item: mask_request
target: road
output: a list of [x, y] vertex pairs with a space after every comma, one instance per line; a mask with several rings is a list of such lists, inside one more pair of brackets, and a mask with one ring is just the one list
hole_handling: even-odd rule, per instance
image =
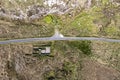
[[20, 39], [16, 39], [10, 40], [0, 41], [0, 44], [6, 44], [17, 43], [21, 43], [32, 42], [45, 41], [52, 41], [65, 40], [86, 40], [95, 41], [99, 41], [112, 42], [119, 42], [120, 44], [120, 40], [116, 39], [100, 38], [92, 37], [61, 37], [57, 36], [59, 37], [47, 37], [43, 38], [45, 37], [41, 38], [32, 38]]

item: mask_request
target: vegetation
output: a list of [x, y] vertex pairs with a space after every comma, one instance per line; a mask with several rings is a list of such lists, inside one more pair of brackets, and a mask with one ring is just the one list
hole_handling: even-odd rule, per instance
[[[69, 79], [72, 80], [76, 79], [75, 72], [76, 74], [75, 70], [76, 72], [76, 67], [73, 63], [69, 62], [64, 62], [62, 68], [63, 69], [59, 69], [55, 68], [55, 70], [51, 70], [45, 73], [44, 72], [44, 76], [45, 80], [52, 80], [54, 79], [61, 80], [61, 79], [64, 80], [68, 79], [67, 80]], [[70, 78], [71, 78], [72, 79], [70, 79]]]
[[80, 50], [80, 52], [81, 50], [83, 54], [90, 55], [92, 54], [91, 47], [91, 41], [73, 41], [69, 43], [69, 46], [73, 47], [71, 48], [76, 48]]
[[[108, 2], [108, 0], [102, 0], [103, 5], [102, 3], [101, 5], [103, 6], [99, 6], [95, 5], [90, 9], [87, 11], [83, 10], [83, 11], [77, 14], [77, 16], [73, 16], [73, 17], [72, 21], [69, 22], [71, 23], [67, 22], [68, 21], [66, 18], [66, 21], [64, 20], [66, 22], [68, 23], [63, 29], [63, 31], [62, 31], [64, 35], [69, 36], [98, 36], [96, 37], [102, 36], [112, 38], [119, 38], [119, 35], [118, 35], [120, 31], [119, 26], [119, 24], [118, 26], [120, 20], [118, 18], [120, 17], [119, 14], [120, 14], [118, 10], [119, 10], [119, 6], [118, 6], [113, 3]], [[115, 34], [111, 34], [114, 32], [109, 29], [109, 32], [108, 29], [109, 28], [112, 28], [114, 30]], [[106, 29], [107, 27], [107, 31]]]
[[[113, 43], [97, 41], [50, 41], [52, 42], [42, 41], [44, 42], [26, 43], [14, 44], [0, 45], [0, 80], [97, 80], [120, 80], [120, 43]], [[55, 27], [57, 27], [63, 35], [68, 36], [73, 36], [77, 37], [86, 36], [104, 37], [111, 38], [116, 38], [120, 39], [120, 7], [119, 3], [115, 1], [111, 2], [108, 0], [92, 0], [92, 4], [88, 9], [86, 0], [77, 0], [80, 1], [83, 6], [75, 7], [74, 9], [70, 9], [69, 11], [64, 14], [60, 14], [54, 13], [41, 15], [39, 19], [38, 18], [33, 20], [14, 20], [0, 17], [0, 40], [5, 40], [23, 38], [49, 37], [53, 35]], [[44, 0], [28, 0], [28, 2], [20, 2], [20, 0], [14, 1], [17, 3], [11, 3], [7, 1], [9, 0], [0, 0], [0, 4], [3, 8], [7, 8], [7, 10], [11, 10], [19, 8], [25, 11], [26, 8], [31, 5], [36, 7], [36, 5], [42, 7], [48, 8], [48, 6], [43, 6], [42, 1]], [[39, 46], [43, 44], [48, 44], [46, 43], [51, 44], [51, 51], [50, 55], [48, 55], [32, 54], [33, 48], [35, 46]], [[65, 11], [61, 8], [64, 6], [59, 6], [60, 10], [64, 12]], [[63, 0], [66, 1], [76, 1], [74, 0]], [[26, 54], [30, 54], [31, 55], [26, 55]], [[107, 71], [107, 74], [103, 74], [106, 73]], [[33, 12], [34, 14], [34, 9]]]
[[[43, 16], [39, 19], [38, 19], [28, 22], [25, 21], [21, 22], [18, 19], [17, 23], [16, 21], [11, 21], [15, 23], [14, 27], [15, 26], [19, 28], [20, 27], [23, 29], [19, 29], [23, 31], [17, 31], [21, 33], [17, 35], [14, 37], [8, 36], [2, 37], [7, 39], [16, 38], [33, 37], [39, 37], [48, 36], [52, 36], [54, 28], [57, 25], [59, 25], [59, 29], [62, 34], [66, 36], [79, 36], [77, 37], [84, 36], [94, 36], [98, 37], [102, 36], [110, 38], [119, 38], [120, 29], [119, 28], [119, 19], [120, 15], [119, 9], [119, 5], [117, 5], [113, 3], [109, 2], [109, 0], [102, 0], [102, 3], [100, 3], [97, 5], [94, 4], [96, 2], [93, 2], [94, 6], [93, 4], [90, 9], [88, 10], [84, 9], [84, 8], [80, 10], [76, 8], [76, 9], [67, 13], [63, 15], [51, 14], [49, 14], [45, 16]], [[13, 34], [16, 32], [14, 31], [12, 32], [15, 32], [10, 34], [12, 35]], [[5, 22], [9, 22], [11, 25], [11, 22], [7, 21]], [[30, 2], [32, 3], [33, 2], [34, 4], [34, 1]], [[30, 30], [34, 30], [34, 32], [32, 31]], [[35, 30], [33, 29], [36, 28]], [[31, 32], [33, 33], [28, 33]], [[39, 2], [38, 0], [37, 2]], [[26, 2], [25, 4], [27, 4]], [[28, 4], [30, 4], [29, 2]], [[8, 5], [10, 5], [9, 3]], [[4, 24], [3, 26], [5, 26]], [[4, 35], [3, 33], [2, 35]], [[102, 6], [99, 6], [100, 5]], [[76, 12], [77, 11], [79, 12]], [[25, 35], [27, 36], [24, 36]], [[16, 37], [17, 36], [19, 37]]]

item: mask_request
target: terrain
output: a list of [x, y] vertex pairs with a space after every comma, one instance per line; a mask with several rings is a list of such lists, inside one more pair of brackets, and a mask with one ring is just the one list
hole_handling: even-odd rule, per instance
[[[93, 41], [85, 40], [81, 41], [75, 40], [59, 41], [53, 40], [55, 41], [42, 41], [23, 43], [18, 43], [0, 44], [0, 80], [120, 80], [120, 43], [115, 42]], [[66, 37], [90, 37], [105, 38], [120, 39], [120, 1], [118, 0], [61, 0], [56, 0], [52, 2], [49, 1], [49, 5], [47, 0], [17, 0], [19, 1], [11, 0], [1, 0], [0, 3], [0, 41], [12, 40], [13, 39], [36, 38], [49, 37], [53, 36], [56, 28]], [[49, 55], [33, 54], [33, 48], [43, 45], [43, 44], [47, 45], [49, 44], [51, 49], [51, 53]]]

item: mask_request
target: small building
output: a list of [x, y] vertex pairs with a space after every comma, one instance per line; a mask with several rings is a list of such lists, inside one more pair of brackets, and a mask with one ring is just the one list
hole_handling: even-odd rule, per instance
[[51, 50], [50, 46], [48, 45], [43, 45], [39, 47], [34, 47], [33, 50], [33, 54], [46, 54], [44, 55], [48, 54], [46, 55], [50, 54]]
[[50, 47], [46, 47], [43, 49], [41, 49], [41, 54], [50, 54]]

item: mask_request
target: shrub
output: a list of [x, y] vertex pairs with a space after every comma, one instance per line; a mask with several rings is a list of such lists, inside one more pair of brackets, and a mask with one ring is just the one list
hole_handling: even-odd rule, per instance
[[73, 41], [69, 43], [70, 46], [76, 48], [77, 48], [83, 52], [81, 53], [88, 55], [92, 54], [91, 47], [91, 41]]

